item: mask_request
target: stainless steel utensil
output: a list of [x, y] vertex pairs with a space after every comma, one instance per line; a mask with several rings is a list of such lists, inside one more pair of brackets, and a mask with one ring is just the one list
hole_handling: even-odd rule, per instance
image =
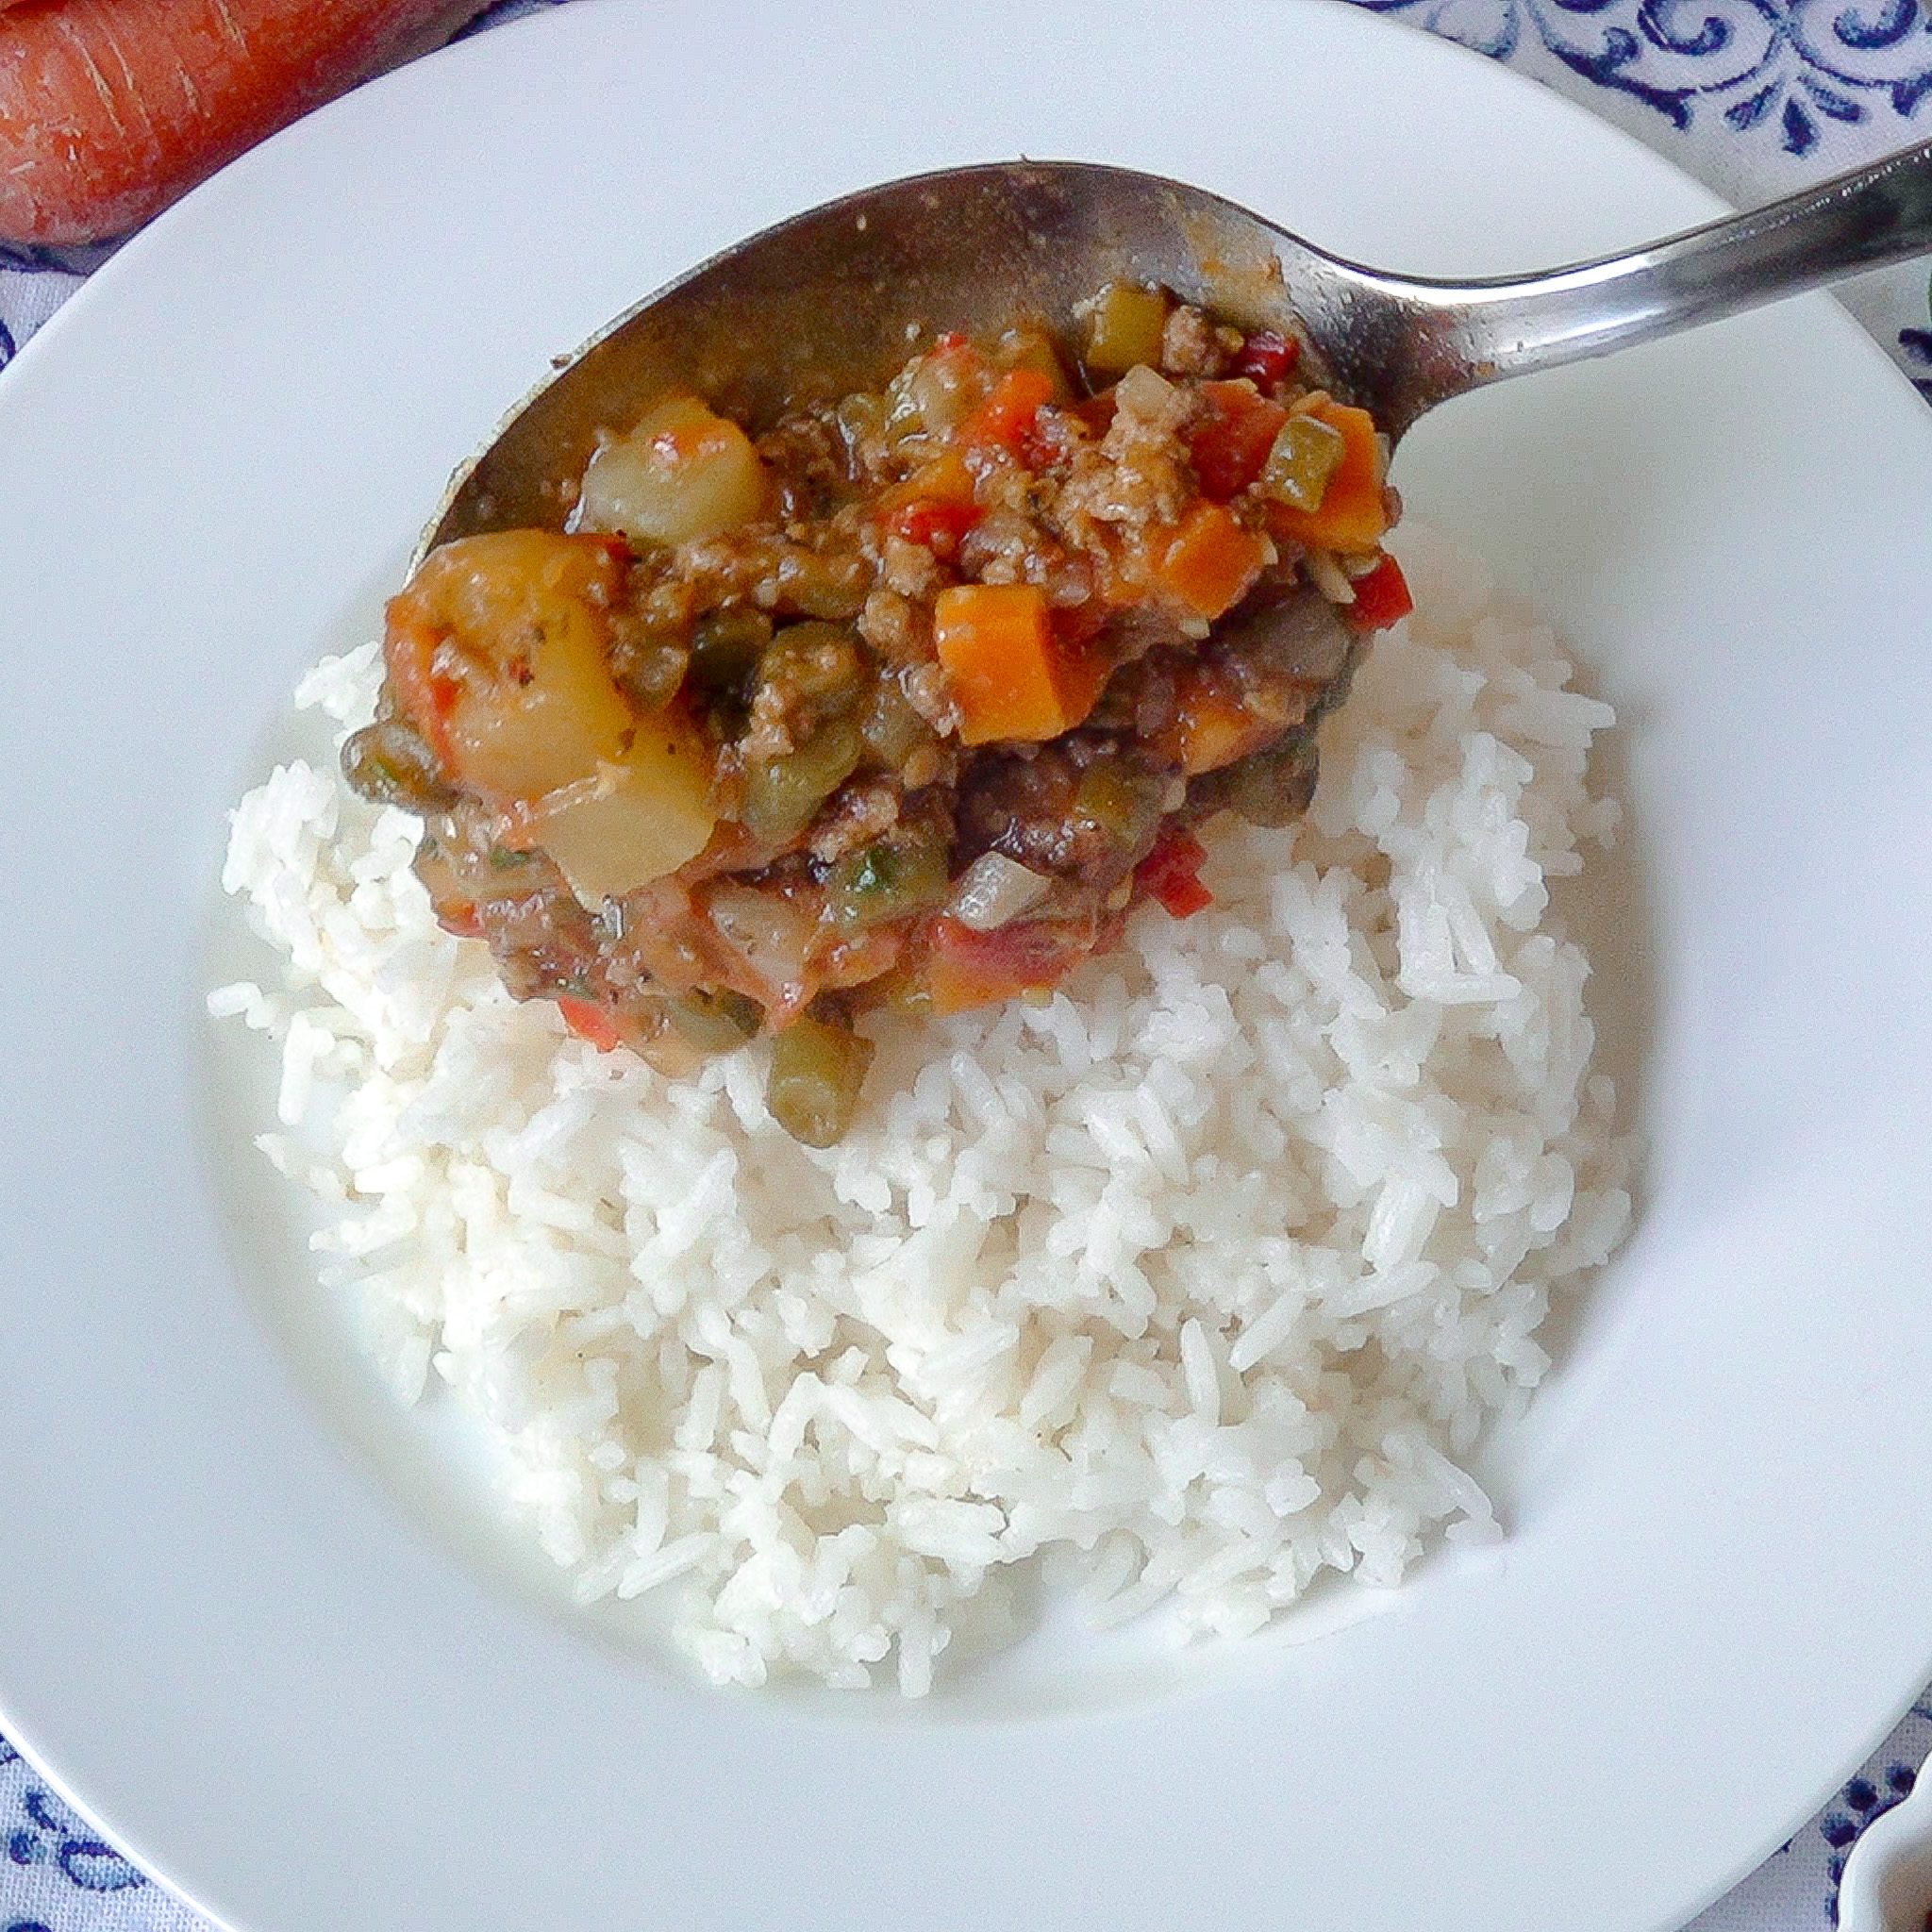
[[799, 394], [874, 386], [936, 330], [994, 333], [1024, 312], [1063, 321], [1075, 302], [1112, 279], [1158, 282], [1251, 328], [1299, 316], [1334, 386], [1397, 438], [1435, 405], [1491, 382], [1646, 341], [1932, 248], [1932, 141], [1802, 192], [1634, 251], [1525, 277], [1458, 282], [1406, 277], [1335, 258], [1220, 196], [1157, 176], [1090, 163], [1021, 161], [954, 169], [865, 190], [764, 230], [691, 271], [608, 325], [510, 418], [485, 452], [457, 478], [426, 544], [483, 529], [563, 523], [600, 428], [625, 429], [664, 390], [685, 386], [755, 426]]

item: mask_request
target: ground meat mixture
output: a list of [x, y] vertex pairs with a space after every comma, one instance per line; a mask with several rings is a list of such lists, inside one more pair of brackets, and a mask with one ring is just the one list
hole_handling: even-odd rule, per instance
[[571, 528], [472, 535], [432, 552], [389, 608], [380, 714], [344, 751], [357, 788], [424, 817], [418, 870], [447, 929], [484, 939], [518, 997], [553, 998], [583, 1037], [679, 1072], [762, 1033], [775, 1036], [770, 1104], [789, 1132], [824, 1146], [849, 1124], [872, 1046], [853, 1023], [876, 1009], [951, 1011], [1050, 989], [1119, 936], [1130, 908], [1150, 897], [1177, 918], [1207, 903], [1196, 824], [1222, 808], [1279, 825], [1307, 808], [1320, 716], [1341, 698], [1366, 636], [1407, 610], [1407, 587], [1380, 543], [1397, 510], [1375, 424], [1307, 380], [1293, 334], [1237, 328], [1155, 288], [1103, 289], [1059, 332], [1026, 324], [989, 344], [943, 335], [876, 391], [796, 408], [757, 439], [691, 394], [672, 395], [606, 437], [584, 473]]

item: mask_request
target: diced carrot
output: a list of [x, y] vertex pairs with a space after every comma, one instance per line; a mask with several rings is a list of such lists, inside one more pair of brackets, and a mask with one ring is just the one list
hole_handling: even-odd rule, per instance
[[1055, 636], [1045, 593], [1034, 585], [965, 584], [941, 591], [934, 610], [934, 643], [961, 718], [959, 739], [968, 746], [996, 741], [1043, 741], [1074, 727], [1091, 712], [1106, 677], [1106, 663], [1086, 647], [1065, 643]]
[[1232, 607], [1253, 585], [1270, 558], [1272, 546], [1267, 537], [1241, 525], [1224, 506], [1204, 500], [1194, 505], [1175, 525], [1154, 537], [1154, 575], [1156, 583], [1201, 618], [1215, 620]]
[[556, 1003], [569, 1029], [601, 1052], [611, 1052], [621, 1043], [622, 1036], [615, 1020], [604, 1008], [592, 1002], [573, 996], [559, 996]]
[[1269, 523], [1275, 533], [1309, 547], [1353, 553], [1374, 551], [1389, 525], [1384, 501], [1385, 459], [1374, 421], [1367, 411], [1324, 399], [1308, 412], [1341, 433], [1344, 449], [1318, 507], [1309, 512], [1276, 501], [1269, 505]]
[[125, 233], [266, 135], [399, 58], [430, 46], [480, 9], [475, 0], [42, 0], [0, 10], [0, 240], [30, 243], [75, 243]]
[[1252, 382], [1242, 380], [1204, 381], [1197, 391], [1203, 409], [1185, 433], [1191, 462], [1204, 495], [1223, 502], [1238, 494], [1259, 475], [1276, 436], [1289, 413], [1283, 406], [1258, 394]]
[[1208, 855], [1198, 839], [1183, 827], [1171, 825], [1161, 833], [1153, 849], [1135, 870], [1135, 886], [1156, 899], [1174, 919], [1184, 919], [1212, 904], [1213, 894], [1199, 881], [1198, 873]]
[[1001, 376], [989, 394], [958, 429], [955, 441], [963, 449], [999, 447], [1022, 460], [1027, 460], [1041, 406], [1054, 399], [1057, 385], [1047, 372], [1024, 365], [1010, 370]]
[[1399, 565], [1392, 556], [1384, 555], [1374, 568], [1354, 581], [1355, 602], [1341, 612], [1352, 626], [1360, 632], [1386, 628], [1413, 611], [1413, 599]]

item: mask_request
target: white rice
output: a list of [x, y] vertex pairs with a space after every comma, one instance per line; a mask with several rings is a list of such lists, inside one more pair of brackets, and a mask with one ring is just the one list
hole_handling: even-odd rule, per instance
[[[236, 809], [224, 881], [285, 962], [278, 984], [222, 987], [208, 1003], [280, 1041], [282, 1132], [259, 1144], [327, 1206], [327, 1278], [358, 1284], [405, 1400], [437, 1377], [500, 1439], [511, 1500], [583, 1599], [671, 1591], [678, 1641], [721, 1684], [796, 1672], [859, 1688], [889, 1673], [912, 1695], [1016, 1562], [1072, 1550], [1096, 1626], [1166, 1605], [1186, 1632], [1253, 1633], [1328, 1571], [1392, 1586], [1438, 1535], [1482, 1541], [1501, 1533], [1465, 1461], [1491, 1416], [1518, 1406], [1549, 1364], [1535, 1337], [1553, 1295], [1606, 1259], [1629, 1221], [1628, 1162], [1581, 999], [1589, 964], [1550, 914], [1547, 885], [1614, 834], [1618, 808], [1586, 789], [1586, 754], [1610, 708], [1575, 691], [1553, 634], [1495, 597], [1483, 570], [1412, 525], [1402, 534], [1418, 615], [1381, 638], [1324, 741], [1322, 785], [1307, 821], [1289, 833], [1221, 823], [1210, 835], [1212, 908], [1182, 923], [1141, 911], [1124, 947], [1047, 1002], [885, 1031], [858, 1127], [834, 1150], [805, 1150], [769, 1119], [757, 1048], [679, 1084], [570, 1038], [551, 1006], [510, 1001], [480, 945], [442, 935], [409, 868], [416, 822], [357, 801], [330, 768], [283, 765]], [[367, 717], [379, 670], [373, 646], [321, 664], [297, 693], [347, 727]]]

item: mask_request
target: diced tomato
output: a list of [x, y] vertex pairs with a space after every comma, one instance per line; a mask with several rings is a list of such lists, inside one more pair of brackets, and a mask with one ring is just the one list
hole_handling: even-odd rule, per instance
[[1212, 893], [1199, 881], [1198, 873], [1208, 855], [1200, 841], [1190, 831], [1172, 825], [1162, 833], [1148, 856], [1136, 870], [1135, 879], [1138, 889], [1156, 899], [1174, 919], [1187, 918], [1212, 903]]
[[1300, 351], [1300, 341], [1271, 330], [1258, 329], [1249, 333], [1243, 347], [1232, 363], [1232, 374], [1238, 376], [1248, 376], [1260, 385], [1272, 384], [1291, 373], [1296, 367]]
[[931, 922], [928, 930], [931, 952], [924, 972], [934, 1011], [949, 1014], [1001, 1001], [1027, 991], [1053, 988], [1087, 957], [1090, 947], [1050, 921], [1015, 921], [989, 932], [978, 932], [943, 914]]
[[441, 635], [436, 627], [408, 612], [403, 596], [390, 601], [384, 643], [384, 659], [399, 708], [446, 768], [452, 761], [450, 726], [460, 690], [456, 680], [441, 672], [436, 661]]
[[1198, 392], [1205, 408], [1184, 433], [1195, 475], [1206, 497], [1225, 502], [1258, 477], [1288, 412], [1283, 406], [1260, 395], [1249, 380], [1203, 382]]
[[957, 552], [961, 540], [978, 522], [984, 513], [975, 503], [922, 498], [905, 504], [887, 519], [887, 528], [893, 534], [908, 541], [924, 546], [941, 559], [950, 559]]
[[592, 1002], [571, 996], [558, 996], [557, 1005], [569, 1029], [601, 1052], [610, 1052], [621, 1043], [621, 1033], [613, 1018], [606, 1009]]
[[1357, 630], [1369, 631], [1388, 627], [1413, 611], [1413, 599], [1399, 565], [1393, 557], [1385, 554], [1372, 571], [1354, 580], [1355, 602], [1343, 610], [1348, 623]]
[[1008, 371], [958, 430], [955, 441], [964, 449], [998, 447], [1024, 462], [1035, 460], [1033, 448], [1041, 406], [1054, 399], [1057, 389], [1052, 377], [1042, 370], [1023, 366]]

